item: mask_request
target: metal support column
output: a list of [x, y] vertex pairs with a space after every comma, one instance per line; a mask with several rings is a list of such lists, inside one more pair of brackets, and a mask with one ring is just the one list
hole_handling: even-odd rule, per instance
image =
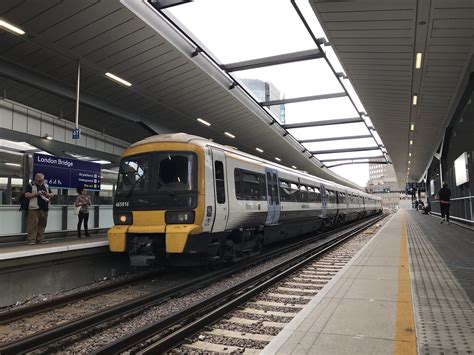
[[[22, 176], [23, 180], [22, 187], [22, 191], [24, 192], [30, 182], [30, 168], [29, 155], [27, 154], [23, 154], [22, 163]], [[27, 222], [26, 218], [27, 216], [27, 212], [23, 210], [22, 213], [21, 227], [21, 231], [22, 233], [26, 233], [27, 229]]]

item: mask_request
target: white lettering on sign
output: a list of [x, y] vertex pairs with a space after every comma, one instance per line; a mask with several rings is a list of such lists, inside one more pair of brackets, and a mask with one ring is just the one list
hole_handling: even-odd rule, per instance
[[121, 202], [117, 202], [115, 203], [115, 207], [128, 207], [129, 205], [129, 201], [123, 201]]
[[65, 159], [57, 158], [57, 159], [49, 157], [45, 157], [37, 156], [37, 162], [45, 164], [43, 163], [54, 165], [60, 165], [65, 166], [69, 168], [73, 167], [74, 163], [72, 161]]

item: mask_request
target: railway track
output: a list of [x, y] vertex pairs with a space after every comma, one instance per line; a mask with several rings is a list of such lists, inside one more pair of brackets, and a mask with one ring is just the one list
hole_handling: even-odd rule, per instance
[[[284, 261], [260, 274], [176, 313], [169, 316], [97, 350], [101, 354], [115, 354], [126, 352], [145, 354], [163, 353], [179, 346], [181, 342], [226, 316], [235, 324], [239, 323], [242, 326], [257, 325], [272, 328], [275, 336], [282, 327], [294, 317], [301, 308], [349, 261], [359, 248], [351, 252], [332, 252], [333, 249], [377, 222], [382, 218], [376, 218], [359, 225], [311, 250]], [[242, 352], [257, 353], [262, 349], [250, 349], [226, 344], [224, 345], [200, 341], [201, 334], [193, 343], [184, 346], [177, 352]], [[223, 337], [235, 339], [244, 339], [248, 344], [248, 339], [258, 343], [265, 343], [271, 341], [272, 335], [251, 333], [218, 328], [205, 332], [218, 340]], [[294, 273], [293, 281], [284, 281], [284, 286], [277, 286], [277, 290], [268, 293], [270, 297], [284, 298], [284, 302], [264, 301], [253, 302], [258, 306], [245, 308], [234, 315], [236, 308], [244, 304], [257, 295]], [[262, 315], [271, 317], [265, 321], [251, 319]], [[266, 306], [285, 309], [276, 311], [264, 309]], [[330, 253], [319, 261], [321, 254]], [[299, 272], [302, 267], [307, 270]], [[248, 315], [243, 317], [242, 313]]]
[[[180, 283], [168, 289], [157, 292], [153, 292], [144, 296], [110, 307], [95, 313], [38, 333], [0, 347], [0, 354], [11, 354], [32, 351], [36, 349], [43, 349], [52, 344], [56, 344], [61, 339], [65, 339], [85, 331], [90, 331], [91, 328], [106, 324], [113, 324], [130, 318], [150, 308], [155, 307], [181, 295], [189, 293], [230, 276], [243, 269], [270, 259], [276, 256], [302, 246], [306, 243], [315, 242], [310, 238], [293, 245], [271, 251], [256, 259], [199, 277], [191, 281]], [[178, 312], [160, 323], [162, 327], [167, 328], [171, 325], [181, 323], [182, 312]], [[244, 292], [241, 288], [250, 287], [253, 283], [261, 281], [249, 280], [246, 286], [240, 285], [240, 292], [233, 286], [234, 292], [240, 293]], [[335, 233], [335, 230], [314, 237], [319, 240]], [[140, 339], [133, 342], [143, 341], [143, 333], [139, 336], [135, 334], [129, 338]], [[219, 294], [214, 297], [216, 301], [227, 296]], [[113, 348], [105, 348], [100, 350], [107, 354]], [[198, 311], [204, 305], [199, 303], [194, 311]], [[336, 233], [343, 235], [348, 234], [337, 230]], [[114, 347], [120, 345], [114, 343]], [[370, 222], [375, 223], [373, 218]]]

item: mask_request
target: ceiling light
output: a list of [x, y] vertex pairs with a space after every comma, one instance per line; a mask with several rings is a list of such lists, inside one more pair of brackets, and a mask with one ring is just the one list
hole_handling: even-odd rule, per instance
[[413, 140], [410, 140], [410, 145], [413, 145]]
[[133, 85], [129, 82], [111, 73], [108, 72], [104, 74], [111, 79], [120, 83], [126, 86], [131, 86]]
[[409, 159], [408, 164], [411, 164], [411, 161]]
[[48, 134], [47, 134], [43, 137], [48, 140], [53, 140], [53, 137]]
[[281, 161], [281, 159], [277, 157], [275, 157], [275, 160], [280, 161]]
[[420, 69], [421, 68], [422, 58], [422, 53], [420, 52], [419, 51], [416, 55], [416, 69]]
[[409, 153], [409, 157], [411, 157], [412, 153], [410, 151]]
[[0, 20], [0, 27], [1, 27], [12, 32], [16, 34], [23, 35], [25, 34], [25, 31], [21, 30], [21, 29], [6, 22], [2, 20]]
[[7, 163], [9, 162], [6, 163], [4, 164], [8, 166], [21, 167], [21, 164], [13, 163]]
[[417, 105], [417, 95], [415, 95], [417, 94], [413, 95], [413, 103], [412, 101], [414, 107], [415, 106]]
[[265, 152], [260, 148], [257, 147], [256, 150], [261, 153]]
[[293, 169], [297, 169], [297, 167], [293, 165], [292, 167]]
[[413, 124], [411, 124], [410, 129], [412, 131], [414, 131], [415, 127], [415, 125]]
[[225, 136], [226, 135], [232, 138], [234, 138], [236, 137], [232, 134], [228, 132], [225, 132]]
[[207, 126], [211, 126], [212, 125], [208, 122], [200, 118], [197, 118], [197, 122], [198, 121], [203, 124]]

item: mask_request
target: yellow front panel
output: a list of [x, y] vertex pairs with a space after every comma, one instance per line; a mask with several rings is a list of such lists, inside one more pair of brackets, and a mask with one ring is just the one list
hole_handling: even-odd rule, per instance
[[109, 247], [110, 251], [115, 252], [125, 252], [126, 248], [126, 234], [128, 230], [129, 226], [127, 225], [116, 225], [118, 226], [114, 226], [108, 230], [107, 234], [109, 243]]
[[161, 211], [133, 211], [133, 226], [165, 226], [165, 211], [159, 210]]
[[184, 250], [187, 241], [188, 235], [200, 233], [202, 230], [201, 226], [196, 225], [168, 225], [166, 229], [166, 253], [182, 253]]

